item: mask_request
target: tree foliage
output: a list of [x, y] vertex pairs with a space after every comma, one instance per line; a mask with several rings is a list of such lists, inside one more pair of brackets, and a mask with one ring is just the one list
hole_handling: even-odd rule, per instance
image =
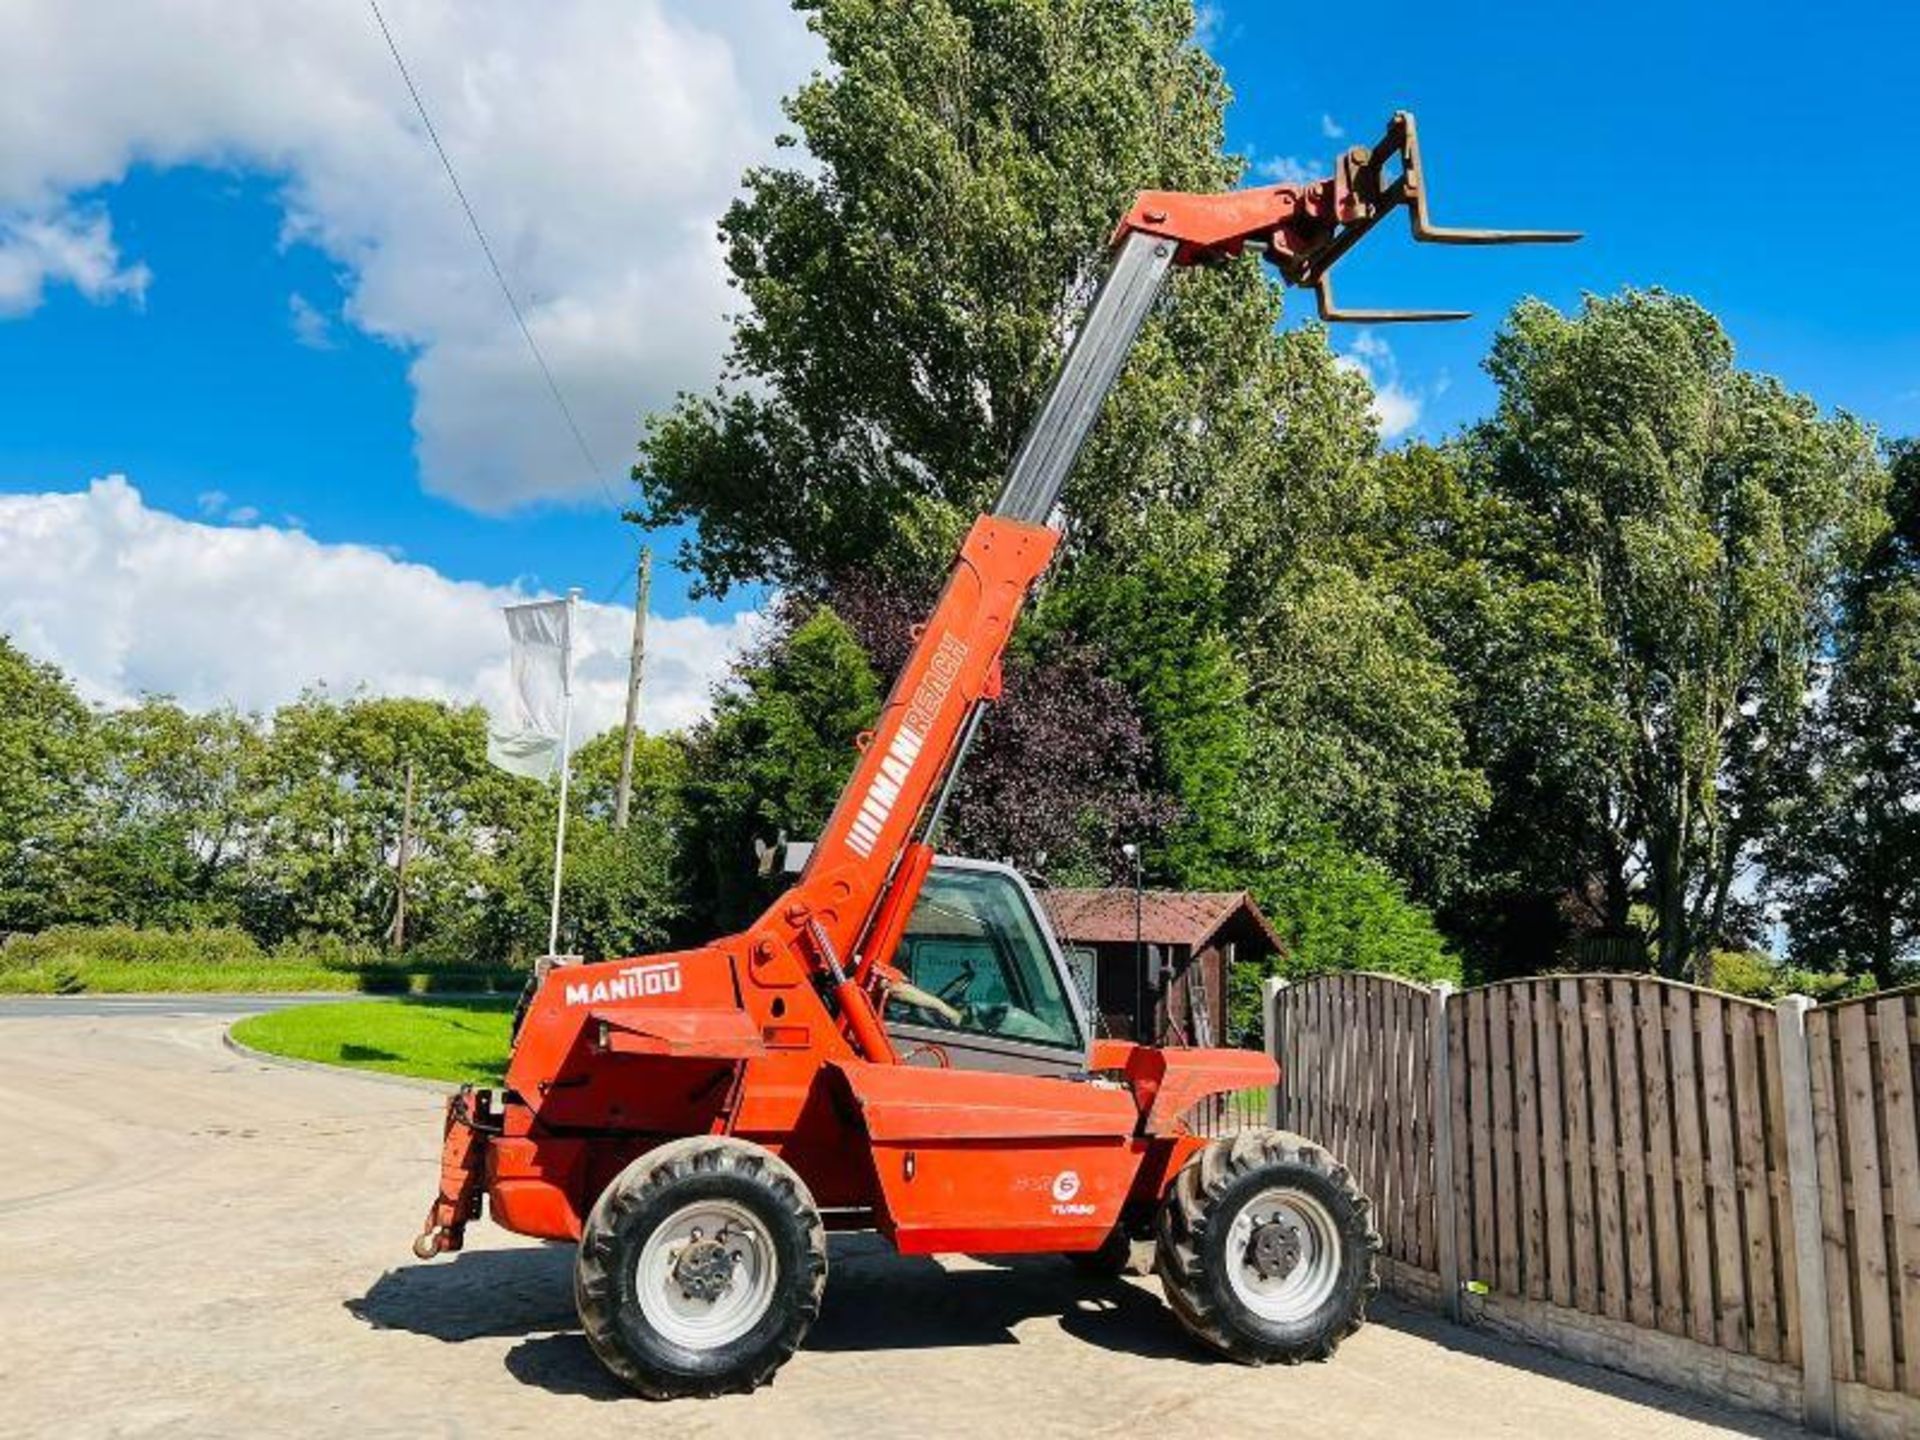
[[83, 822], [84, 789], [90, 766], [90, 714], [56, 668], [33, 661], [6, 637], [0, 635], [0, 931], [36, 929], [61, 917], [70, 908], [72, 876], [65, 863]]
[[[966, 521], [989, 501], [1093, 289], [1114, 219], [1139, 188], [1215, 189], [1234, 177], [1220, 144], [1226, 92], [1216, 65], [1192, 43], [1191, 0], [937, 0], [905, 7], [871, 0], [825, 0], [809, 7], [830, 66], [787, 101], [786, 111], [810, 157], [805, 167], [755, 169], [720, 225], [729, 271], [744, 300], [722, 389], [687, 399], [649, 425], [637, 469], [649, 521], [694, 525], [685, 559], [715, 592], [751, 579], [808, 587], [850, 571], [938, 569]], [[1250, 318], [1256, 336], [1270, 317], [1257, 306]], [[1125, 403], [1109, 425], [1129, 425]], [[1260, 283], [1242, 269], [1240, 290]]]
[[1838, 641], [1811, 727], [1798, 747], [1780, 823], [1769, 844], [1767, 867], [1786, 908], [1796, 958], [1811, 966], [1871, 975], [1882, 986], [1901, 982], [1920, 951], [1920, 448], [1910, 442], [1895, 449], [1889, 502], [1890, 522], [1846, 587]]
[[1607, 891], [1621, 903], [1637, 885], [1652, 911], [1659, 966], [1668, 975], [1700, 966], [1726, 919], [1733, 884], [1764, 834], [1817, 659], [1829, 637], [1838, 580], [1878, 515], [1883, 480], [1869, 432], [1848, 416], [1823, 417], [1810, 399], [1734, 364], [1732, 346], [1716, 319], [1692, 301], [1658, 292], [1628, 291], [1565, 316], [1536, 301], [1518, 306], [1497, 338], [1488, 366], [1501, 392], [1497, 412], [1472, 439], [1480, 483], [1537, 521], [1516, 579], [1559, 586], [1585, 634], [1575, 650], [1598, 651], [1610, 723], [1590, 751], [1597, 791], [1584, 818], [1612, 867]]
[[[1222, 146], [1225, 89], [1216, 66], [1193, 43], [1189, 0], [946, 0], [910, 7], [831, 0], [812, 8], [832, 65], [788, 104], [811, 165], [753, 171], [721, 227], [743, 302], [723, 386], [650, 421], [636, 469], [648, 521], [694, 526], [684, 557], [713, 592], [762, 579], [845, 607], [883, 678], [905, 654], [858, 620], [875, 594], [927, 604], [965, 522], [989, 503], [1097, 282], [1115, 219], [1141, 188], [1221, 189], [1242, 167]], [[1406, 871], [1429, 899], [1454, 885], [1485, 788], [1464, 768], [1458, 697], [1418, 619], [1380, 574], [1374, 540], [1377, 439], [1365, 382], [1336, 360], [1319, 328], [1279, 332], [1280, 292], [1252, 258], [1179, 273], [1140, 338], [1067, 487], [1067, 539], [1037, 629], [1009, 658], [1007, 693], [981, 734], [951, 815], [953, 840], [1079, 880], [1116, 874], [1122, 838], [1144, 843], [1156, 880], [1194, 883], [1229, 875], [1249, 851], [1246, 832], [1267, 809], [1321, 814], [1350, 845]]]
[[195, 714], [164, 698], [149, 698], [129, 707], [104, 713], [94, 722], [84, 836], [73, 854], [76, 891], [68, 908], [69, 917], [168, 928], [232, 924], [239, 918], [246, 896], [242, 882], [260, 803], [254, 788], [267, 747], [251, 719], [230, 709]]
[[828, 817], [855, 760], [855, 738], [875, 722], [881, 699], [880, 685], [866, 656], [844, 621], [827, 606], [793, 614], [735, 668], [729, 684], [716, 695], [712, 716], [690, 738], [685, 798], [685, 877], [691, 914], [705, 936], [738, 928], [752, 918], [765, 893], [756, 882], [756, 843], [811, 840]]
[[[11, 644], [0, 639], [0, 822], [0, 929], [37, 931], [52, 926], [128, 927], [212, 935], [237, 926], [274, 954], [364, 966], [392, 947], [407, 769], [415, 779], [407, 852], [405, 955], [433, 964], [487, 968], [544, 950], [553, 846], [554, 788], [505, 774], [486, 764], [484, 712], [431, 700], [307, 695], [264, 720], [227, 709], [195, 714], [160, 696], [114, 710], [90, 711], [55, 668], [28, 663]], [[610, 822], [619, 737], [590, 739], [575, 755], [562, 944], [591, 957], [632, 953], [665, 944], [684, 907], [678, 887], [685, 749], [676, 737], [639, 737], [632, 826], [617, 832]]]

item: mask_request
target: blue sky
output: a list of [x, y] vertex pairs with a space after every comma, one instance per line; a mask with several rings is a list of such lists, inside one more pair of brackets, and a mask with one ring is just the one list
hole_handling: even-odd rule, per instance
[[1328, 116], [1353, 139], [1372, 140], [1396, 107], [1417, 113], [1437, 218], [1444, 223], [1565, 227], [1587, 232], [1579, 247], [1475, 251], [1367, 243], [1342, 272], [1341, 299], [1353, 303], [1462, 305], [1479, 313], [1462, 326], [1397, 328], [1390, 336], [1403, 378], [1426, 395], [1420, 431], [1440, 434], [1486, 412], [1493, 394], [1478, 366], [1499, 316], [1515, 297], [1530, 292], [1563, 307], [1625, 285], [1657, 285], [1694, 295], [1723, 318], [1746, 365], [1775, 373], [1829, 406], [1845, 406], [1896, 434], [1920, 432], [1920, 289], [1911, 272], [1920, 242], [1920, 197], [1896, 176], [1911, 123], [1912, 59], [1920, 50], [1920, 9], [1846, 2], [1819, 6], [1629, 3], [1605, 5], [1377, 6], [1355, 35], [1326, 47], [1303, 43], [1285, 7], [1237, 4], [1220, 11], [1213, 47], [1238, 95], [1230, 126], [1232, 143], [1259, 156], [1327, 157], [1340, 142], [1320, 138], [1311, 121]]
[[[516, 336], [362, 16], [283, 11], [286, 27], [331, 25], [307, 42], [255, 16], [260, 54], [301, 53], [339, 72], [208, 97], [205, 75], [166, 68], [165, 22], [130, 7], [118, 34], [68, 34], [70, 8], [47, 0], [0, 19], [0, 88], [44, 97], [43, 125], [0, 141], [0, 500], [83, 490], [93, 478], [124, 473], [146, 509], [209, 528], [290, 530], [318, 547], [368, 546], [454, 581], [619, 597], [634, 543], [584, 469]], [[1572, 306], [1583, 292], [1656, 284], [1693, 294], [1722, 315], [1748, 363], [1899, 434], [1920, 433], [1920, 290], [1908, 273], [1920, 236], [1920, 201], [1899, 176], [1920, 26], [1914, 10], [1864, 6], [1377, 6], [1338, 37], [1292, 9], [1241, 2], [1208, 6], [1207, 39], [1237, 93], [1229, 137], [1263, 175], [1322, 165], [1341, 145], [1372, 139], [1396, 107], [1419, 115], [1437, 217], [1447, 223], [1583, 228], [1590, 238], [1573, 249], [1415, 251], [1398, 228], [1373, 238], [1341, 271], [1349, 304], [1463, 305], [1479, 312], [1467, 325], [1384, 330], [1357, 348], [1409, 433], [1439, 437], [1486, 410], [1492, 395], [1478, 365], [1498, 316], [1523, 293]], [[390, 11], [488, 225], [620, 496], [640, 409], [711, 378], [722, 299], [692, 281], [647, 294], [636, 277], [706, 263], [683, 237], [706, 229], [744, 165], [764, 153], [776, 99], [812, 62], [807, 42], [775, 6], [570, 5], [549, 25], [509, 7], [398, 0]], [[154, 104], [83, 145], [62, 105], [105, 75]], [[659, 571], [655, 611], [716, 626], [758, 598], [693, 602], [683, 576]], [[656, 104], [629, 82], [670, 51], [696, 72], [681, 105]], [[83, 670], [88, 639], [19, 608], [0, 617]], [[160, 640], [96, 690], [182, 686]], [[29, 222], [49, 228], [33, 285], [8, 297], [7, 258]], [[636, 233], [627, 204], [668, 209], [673, 228]], [[73, 65], [67, 86], [23, 68]], [[127, 82], [127, 46], [153, 69]], [[540, 86], [570, 98], [561, 119]]]

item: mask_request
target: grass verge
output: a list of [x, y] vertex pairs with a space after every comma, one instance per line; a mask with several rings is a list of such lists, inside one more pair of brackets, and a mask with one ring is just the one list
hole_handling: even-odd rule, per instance
[[340, 1066], [457, 1082], [498, 1083], [509, 1057], [512, 1001], [505, 998], [461, 1001], [417, 999], [305, 1005], [246, 1018], [232, 1026], [233, 1037], [242, 1044], [270, 1054]]
[[391, 956], [369, 945], [321, 937], [301, 937], [267, 950], [234, 926], [169, 931], [121, 926], [65, 926], [0, 942], [0, 994], [58, 994], [188, 992], [261, 993], [314, 992], [471, 995], [490, 992], [517, 993], [525, 976], [511, 968], [417, 955]]
[[511, 972], [411, 971], [388, 969], [377, 971], [345, 971], [317, 966], [266, 961], [256, 965], [220, 966], [126, 964], [93, 960], [74, 963], [0, 970], [0, 994], [62, 995], [67, 994], [215, 993], [254, 994], [326, 992], [429, 995], [440, 991], [468, 995], [493, 990], [517, 992], [523, 977]]

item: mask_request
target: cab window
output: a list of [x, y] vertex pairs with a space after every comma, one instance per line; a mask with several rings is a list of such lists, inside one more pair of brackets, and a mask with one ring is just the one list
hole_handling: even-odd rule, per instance
[[920, 897], [893, 962], [913, 985], [943, 1001], [951, 1013], [890, 998], [886, 1014], [890, 1022], [1044, 1045], [1079, 1048], [1083, 1041], [1044, 936], [1020, 887], [1010, 876], [996, 871], [934, 870], [926, 876]]

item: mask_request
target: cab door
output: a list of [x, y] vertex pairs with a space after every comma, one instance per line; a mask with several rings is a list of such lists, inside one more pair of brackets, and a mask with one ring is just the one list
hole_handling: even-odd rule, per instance
[[1085, 1008], [1058, 947], [1025, 881], [1010, 866], [941, 857], [928, 872], [917, 904], [892, 962], [915, 986], [941, 998], [959, 1017], [891, 998], [884, 1015], [888, 1031], [905, 1063], [948, 1068], [1053, 1075], [1085, 1074], [1092, 1035]]

